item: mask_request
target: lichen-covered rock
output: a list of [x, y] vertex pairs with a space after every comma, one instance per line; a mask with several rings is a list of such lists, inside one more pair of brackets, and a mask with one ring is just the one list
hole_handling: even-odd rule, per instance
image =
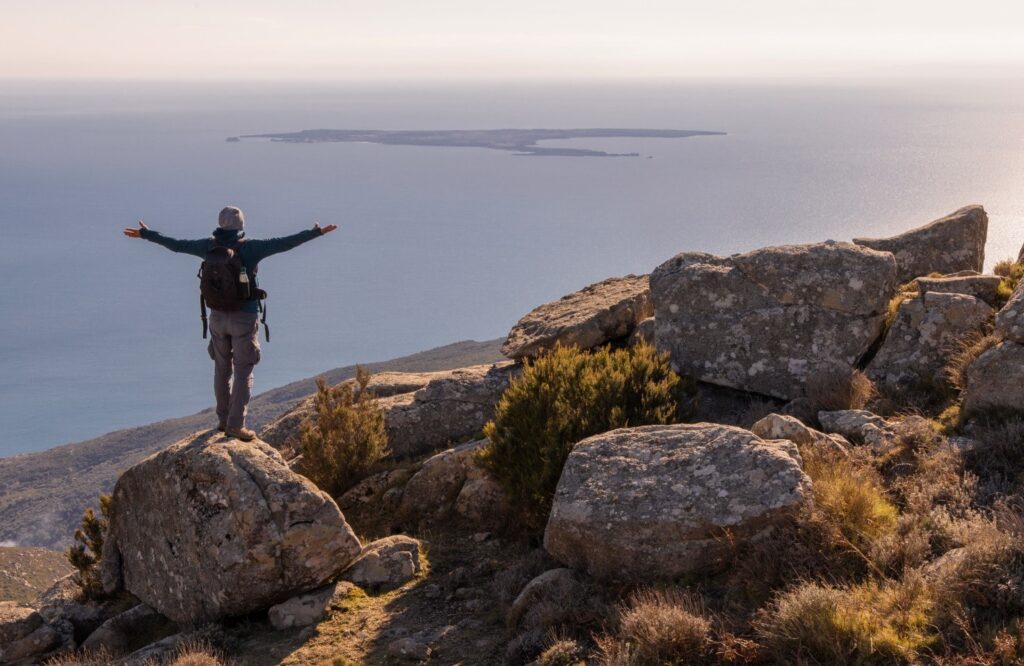
[[653, 345], [654, 341], [655, 321], [654, 317], [649, 317], [638, 323], [632, 334], [630, 336], [628, 341], [630, 346], [635, 346], [641, 343]]
[[466, 520], [481, 527], [499, 527], [505, 523], [510, 513], [511, 507], [507, 496], [499, 483], [484, 469], [471, 459], [466, 468], [466, 479], [455, 501], [454, 510]]
[[360, 544], [335, 503], [307, 479], [290, 471], [277, 451], [259, 439], [249, 443], [204, 433], [185, 439], [133, 466], [120, 477], [113, 492], [113, 511], [102, 557], [103, 586], [110, 592], [124, 588], [163, 615], [180, 624], [194, 624], [262, 609], [323, 584], [345, 568], [361, 551]]
[[574, 570], [567, 568], [556, 568], [544, 572], [530, 581], [519, 593], [509, 609], [507, 620], [508, 625], [514, 629], [522, 631], [538, 630], [544, 631], [576, 616], [588, 605], [582, 602], [587, 593], [586, 584]]
[[740, 538], [753, 536], [801, 508], [810, 497], [811, 482], [803, 472], [795, 443], [785, 440], [766, 441], [741, 428], [710, 424], [689, 424], [621, 429], [583, 440], [571, 451], [558, 484], [544, 538], [545, 549], [562, 563], [599, 577], [641, 581], [670, 579], [706, 568], [722, 555], [721, 531], [727, 529]]
[[631, 275], [619, 278], [611, 278], [584, 288], [559, 300], [540, 306], [526, 315], [514, 326], [502, 348], [502, 353], [512, 359], [531, 358], [558, 345], [589, 349], [611, 341], [628, 337], [639, 322], [653, 314], [647, 276]]
[[74, 630], [74, 641], [80, 644], [103, 623], [124, 609], [117, 604], [88, 602], [81, 599], [81, 588], [74, 580], [75, 574], [71, 574], [57, 581], [38, 597], [39, 613], [47, 623], [55, 624], [64, 621], [69, 622]]
[[406, 467], [380, 472], [364, 479], [344, 493], [337, 501], [340, 508], [345, 511], [369, 505], [378, 505], [389, 490], [402, 487], [415, 473], [415, 469]]
[[[440, 373], [429, 373], [433, 376], [426, 385], [414, 392], [380, 398], [378, 402], [383, 411], [392, 458], [402, 458], [419, 455], [478, 437], [486, 423], [493, 418], [496, 405], [511, 380], [520, 370], [511, 361], [497, 364], [473, 366]], [[301, 424], [306, 418], [315, 419], [312, 396], [269, 425], [261, 434], [273, 447], [298, 450]]]
[[987, 410], [1005, 410], [1024, 411], [1024, 345], [1009, 341], [1005, 341], [983, 352], [968, 368], [966, 374], [966, 385], [963, 392], [963, 411], [969, 415]]
[[1006, 340], [1024, 344], [1024, 280], [1021, 280], [1010, 299], [995, 317], [995, 326], [996, 334]]
[[161, 614], [145, 604], [140, 604], [109, 619], [87, 637], [82, 646], [85, 650], [96, 651], [103, 650], [112, 655], [120, 655], [130, 653], [156, 641], [177, 633], [177, 627]]
[[343, 579], [364, 588], [379, 589], [388, 589], [400, 586], [415, 577], [421, 570], [420, 556], [422, 543], [417, 539], [403, 535], [395, 535], [377, 540], [366, 545], [362, 553], [342, 575]]
[[998, 300], [997, 291], [1002, 278], [995, 275], [978, 275], [931, 277], [920, 277], [914, 281], [920, 293], [945, 293], [964, 294], [973, 296], [994, 307]]
[[[10, 634], [18, 637], [0, 643], [0, 664], [7, 666], [32, 666], [43, 663], [50, 658], [74, 648], [73, 629], [67, 621], [35, 624], [35, 621], [28, 618], [17, 619], [18, 628], [10, 627]], [[27, 622], [34, 625], [34, 629], [23, 634]]]
[[673, 367], [680, 372], [714, 384], [789, 400], [802, 396], [808, 376], [834, 369], [837, 364], [852, 367], [867, 351], [882, 332], [885, 310], [896, 286], [893, 255], [845, 243], [830, 242], [810, 245], [773, 247], [724, 258], [702, 253], [683, 253], [659, 266], [651, 276], [652, 297], [655, 307], [655, 344], [659, 350], [670, 352]]
[[487, 440], [479, 440], [443, 451], [429, 458], [406, 484], [402, 492], [400, 510], [403, 514], [427, 518], [445, 514], [451, 509], [468, 477], [469, 470], [477, 453], [487, 444]]
[[400, 458], [418, 455], [477, 438], [482, 434], [483, 426], [494, 417], [496, 405], [512, 379], [520, 371], [512, 362], [485, 366], [477, 366], [453, 371], [443, 378], [435, 379], [413, 394], [410, 401], [396, 397], [385, 403], [385, 419], [389, 444], [393, 457]]
[[848, 442], [842, 436], [825, 434], [807, 426], [797, 418], [789, 415], [772, 413], [752, 425], [750, 431], [762, 439], [771, 440], [786, 439], [800, 446], [819, 447], [841, 454], [848, 454], [847, 447]]
[[897, 434], [897, 430], [893, 425], [882, 417], [865, 410], [840, 410], [836, 411], [822, 411], [818, 413], [818, 420], [825, 432], [829, 433], [838, 434], [855, 443], [865, 443], [875, 447], [881, 446]]
[[866, 374], [877, 383], [899, 390], [921, 386], [940, 386], [946, 383], [946, 369], [951, 351], [965, 338], [982, 332], [994, 314], [994, 309], [980, 299], [966, 294], [925, 292], [918, 297], [905, 300], [900, 304], [891, 327], [882, 345], [866, 369]]
[[341, 581], [296, 596], [284, 602], [275, 605], [268, 609], [268, 618], [272, 626], [278, 630], [285, 630], [300, 627], [313, 626], [326, 616], [331, 608], [339, 606], [355, 587], [352, 583]]
[[895, 257], [899, 268], [898, 278], [901, 284], [932, 273], [949, 274], [964, 270], [979, 271], [983, 270], [985, 244], [987, 239], [988, 217], [982, 206], [972, 204], [921, 227], [890, 238], [856, 238], [853, 243], [877, 250], [891, 252]]

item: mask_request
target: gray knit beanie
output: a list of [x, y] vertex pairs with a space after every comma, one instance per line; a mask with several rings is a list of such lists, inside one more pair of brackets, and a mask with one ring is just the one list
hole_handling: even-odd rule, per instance
[[244, 225], [244, 217], [243, 213], [239, 208], [232, 206], [227, 206], [220, 211], [218, 224], [220, 228], [228, 230], [242, 230]]

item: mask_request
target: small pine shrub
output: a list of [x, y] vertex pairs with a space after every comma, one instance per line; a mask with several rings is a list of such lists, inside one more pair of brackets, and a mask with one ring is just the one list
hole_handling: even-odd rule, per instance
[[513, 381], [499, 402], [494, 419], [483, 430], [491, 443], [480, 455], [480, 461], [503, 487], [526, 528], [541, 528], [545, 523], [562, 469], [573, 445], [586, 437], [624, 427], [672, 423], [680, 418], [679, 405], [692, 387], [671, 370], [667, 355], [657, 353], [651, 345], [640, 344], [628, 349], [587, 352], [568, 347], [558, 347], [526, 365], [521, 376]]
[[108, 527], [112, 504], [112, 496], [108, 494], [99, 496], [100, 515], [97, 515], [93, 508], [87, 508], [83, 515], [80, 526], [73, 534], [74, 543], [65, 550], [66, 559], [77, 571], [74, 580], [81, 589], [84, 597], [90, 600], [99, 600], [105, 597], [100, 575], [100, 562], [102, 555], [104, 537]]
[[764, 645], [780, 663], [864, 664], [915, 663], [920, 655], [937, 644], [938, 637], [933, 628], [935, 602], [932, 591], [920, 576], [908, 575], [902, 581], [870, 582], [846, 588], [835, 587], [806, 582], [780, 595], [757, 616], [755, 626]]
[[317, 390], [313, 408], [317, 420], [306, 419], [301, 426], [300, 440], [302, 451], [301, 471], [322, 489], [334, 496], [339, 495], [369, 474], [377, 463], [385, 457], [389, 452], [383, 411], [366, 388], [371, 376], [359, 367], [356, 379], [357, 390], [347, 383], [330, 388], [322, 378], [317, 380]]
[[875, 384], [861, 371], [854, 368], [840, 366], [818, 372], [808, 377], [806, 391], [808, 398], [813, 404], [813, 412], [863, 409], [876, 394]]

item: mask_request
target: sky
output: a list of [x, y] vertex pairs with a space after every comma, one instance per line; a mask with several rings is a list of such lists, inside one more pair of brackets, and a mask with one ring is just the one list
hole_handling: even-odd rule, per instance
[[995, 75], [1024, 66], [1024, 3], [1013, 0], [640, 0], [521, 0], [501, 2], [479, 0], [0, 0], [0, 78], [47, 79], [300, 79], [319, 80], [565, 78], [668, 78], [862, 76], [921, 74]]

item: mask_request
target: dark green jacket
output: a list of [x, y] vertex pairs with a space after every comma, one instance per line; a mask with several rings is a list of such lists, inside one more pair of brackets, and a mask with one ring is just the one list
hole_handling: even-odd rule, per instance
[[[246, 240], [238, 247], [238, 253], [247, 273], [252, 276], [256, 276], [258, 263], [268, 257], [294, 248], [321, 235], [323, 233], [316, 228], [279, 238]], [[175, 252], [189, 254], [203, 258], [214, 244], [229, 245], [244, 239], [244, 231], [227, 230], [216, 228], [212, 237], [194, 240], [180, 240], [168, 237], [150, 229], [142, 229], [140, 233], [141, 237]], [[254, 301], [242, 302], [241, 311], [258, 313], [258, 303]]]

